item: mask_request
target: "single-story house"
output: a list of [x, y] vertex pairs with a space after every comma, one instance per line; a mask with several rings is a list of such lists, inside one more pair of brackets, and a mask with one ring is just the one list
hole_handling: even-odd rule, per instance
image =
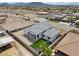
[[59, 22], [61, 25], [70, 26], [71, 24], [72, 23], [63, 22]]
[[4, 23], [6, 19], [6, 17], [0, 17], [0, 23]]
[[71, 23], [61, 22], [59, 22], [57, 28], [61, 30], [67, 31], [67, 32], [71, 30]]
[[43, 38], [49, 41], [50, 42], [56, 41], [55, 40], [59, 35], [60, 33], [57, 29], [53, 28], [51, 29], [49, 29], [43, 33]]
[[61, 19], [65, 16], [61, 15], [55, 15], [53, 16], [57, 19]]
[[46, 14], [48, 15], [40, 15], [37, 17], [48, 19], [53, 19], [51, 14]]
[[66, 21], [67, 22], [68, 21], [68, 17], [64, 17], [62, 20], [62, 21]]
[[37, 40], [41, 38], [42, 38], [42, 36], [43, 32], [47, 30], [48, 29], [52, 28], [52, 26], [47, 22], [40, 22], [42, 23], [37, 23], [34, 25], [30, 27], [25, 29], [24, 31], [26, 35], [30, 37], [32, 39], [36, 41]]
[[79, 34], [75, 33], [69, 32], [58, 44], [55, 48], [55, 50], [59, 51], [66, 54], [66, 55], [73, 56], [79, 56]]
[[[52, 29], [53, 27], [48, 22], [41, 22], [36, 24], [30, 27], [26, 28], [24, 31], [26, 36], [30, 37], [32, 40], [36, 41], [36, 40], [38, 40], [38, 39], [43, 38], [43, 34], [46, 35], [48, 32], [51, 32], [48, 35], [51, 35], [51, 36], [48, 36], [48, 37], [54, 37], [53, 35], [55, 35], [55, 33], [56, 33], [56, 36], [57, 36], [57, 34], [59, 34], [58, 30], [57, 32], [53, 32], [56, 31], [55, 29]], [[53, 40], [52, 38], [51, 40]], [[54, 34], [52, 35], [52, 34]], [[46, 39], [47, 40], [47, 39]]]
[[0, 17], [7, 17], [7, 15], [6, 14], [1, 12], [0, 15]]
[[73, 13], [73, 16], [79, 16], [79, 12], [75, 13]]
[[49, 13], [47, 12], [38, 12], [35, 14], [42, 15], [47, 15]]
[[44, 18], [39, 18], [37, 17], [32, 20], [35, 22], [43, 22], [49, 20]]

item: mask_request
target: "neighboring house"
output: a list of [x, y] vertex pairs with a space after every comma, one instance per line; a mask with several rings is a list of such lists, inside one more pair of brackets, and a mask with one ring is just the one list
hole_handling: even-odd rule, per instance
[[4, 28], [0, 26], [0, 36], [4, 36], [6, 34]]
[[65, 17], [61, 20], [67, 22], [68, 21], [68, 17]]
[[52, 28], [53, 29], [49, 29], [43, 33], [43, 38], [49, 41], [50, 42], [56, 41], [54, 40], [59, 36], [60, 32], [56, 29]]
[[49, 19], [41, 18], [35, 17], [37, 18], [31, 19], [35, 22], [39, 22], [37, 23], [41, 22], [44, 22], [48, 20]]
[[79, 34], [75, 33], [69, 32], [58, 44], [55, 48], [56, 50], [64, 53], [70, 56], [79, 56]]
[[64, 17], [68, 15], [63, 13], [62, 15], [63, 15]]
[[1, 37], [0, 40], [0, 47], [2, 47], [8, 44], [9, 44], [14, 41], [11, 37]]
[[59, 24], [67, 26], [70, 26], [71, 24], [72, 23], [63, 22], [59, 22]]
[[62, 15], [54, 15], [55, 18], [60, 20], [65, 16]]
[[[26, 35], [35, 41], [41, 38], [43, 38], [43, 33], [46, 31], [53, 28], [48, 22], [40, 22], [42, 23], [38, 23], [28, 28], [27, 28], [24, 30], [25, 34]], [[53, 32], [52, 29], [51, 32]], [[52, 34], [47, 34], [50, 35], [51, 35]], [[47, 31], [49, 32], [51, 31]], [[54, 29], [54, 31], [55, 31], [55, 30]], [[57, 36], [57, 35], [56, 34], [56, 36]], [[50, 36], [50, 37], [51, 37], [52, 36]], [[47, 33], [47, 32], [46, 32], [46, 33]]]
[[26, 20], [30, 20], [30, 17], [21, 17], [21, 18]]
[[1, 12], [0, 15], [0, 17], [7, 17], [7, 15], [6, 14]]
[[6, 21], [6, 17], [0, 17], [0, 23], [4, 23]]
[[61, 30], [62, 31], [66, 31], [67, 32], [71, 30], [71, 26], [70, 25], [72, 24], [64, 22], [60, 22], [56, 25], [55, 26], [56, 28]]
[[73, 16], [79, 16], [79, 12], [75, 13], [73, 13]]
[[76, 28], [76, 30], [79, 34], [79, 28]]
[[37, 17], [48, 19], [52, 19], [52, 15], [50, 14], [46, 14], [48, 15], [40, 15]]
[[38, 12], [35, 14], [42, 15], [47, 15], [49, 13], [47, 12]]
[[7, 17], [8, 16], [4, 13], [0, 13], [0, 23], [6, 22], [5, 21]]

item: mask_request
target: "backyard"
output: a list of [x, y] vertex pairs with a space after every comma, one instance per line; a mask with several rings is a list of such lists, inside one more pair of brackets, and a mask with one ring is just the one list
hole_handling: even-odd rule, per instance
[[41, 47], [40, 48], [46, 43], [44, 39], [42, 38], [40, 39], [31, 45], [32, 48], [36, 48], [39, 47], [37, 48]]
[[44, 55], [48, 56], [52, 54], [52, 50], [53, 49], [49, 48], [50, 43], [48, 42], [46, 42], [46, 40], [42, 38], [40, 39], [31, 45], [32, 48], [36, 49], [39, 53], [43, 52], [43, 56]]

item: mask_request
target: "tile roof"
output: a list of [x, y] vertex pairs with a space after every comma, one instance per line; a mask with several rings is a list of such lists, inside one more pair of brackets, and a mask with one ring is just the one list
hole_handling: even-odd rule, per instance
[[59, 35], [59, 31], [57, 29], [51, 28], [53, 29], [49, 29], [42, 34], [48, 37], [53, 37], [57, 35], [58, 33]]
[[38, 34], [41, 33], [46, 30], [50, 28], [52, 28], [52, 26], [47, 22], [40, 22], [42, 23], [38, 23], [33, 26], [30, 27], [25, 29], [25, 32], [30, 32], [31, 30], [34, 34]]
[[72, 34], [71, 32], [67, 34], [62, 40], [55, 48], [56, 49], [62, 52], [63, 52], [68, 55], [74, 56], [78, 56], [79, 54], [79, 34], [73, 33]]

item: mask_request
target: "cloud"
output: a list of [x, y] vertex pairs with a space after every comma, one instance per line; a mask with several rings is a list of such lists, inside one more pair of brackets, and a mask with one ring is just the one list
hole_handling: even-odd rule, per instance
[[79, 5], [79, 2], [42, 2], [46, 4], [57, 5]]

